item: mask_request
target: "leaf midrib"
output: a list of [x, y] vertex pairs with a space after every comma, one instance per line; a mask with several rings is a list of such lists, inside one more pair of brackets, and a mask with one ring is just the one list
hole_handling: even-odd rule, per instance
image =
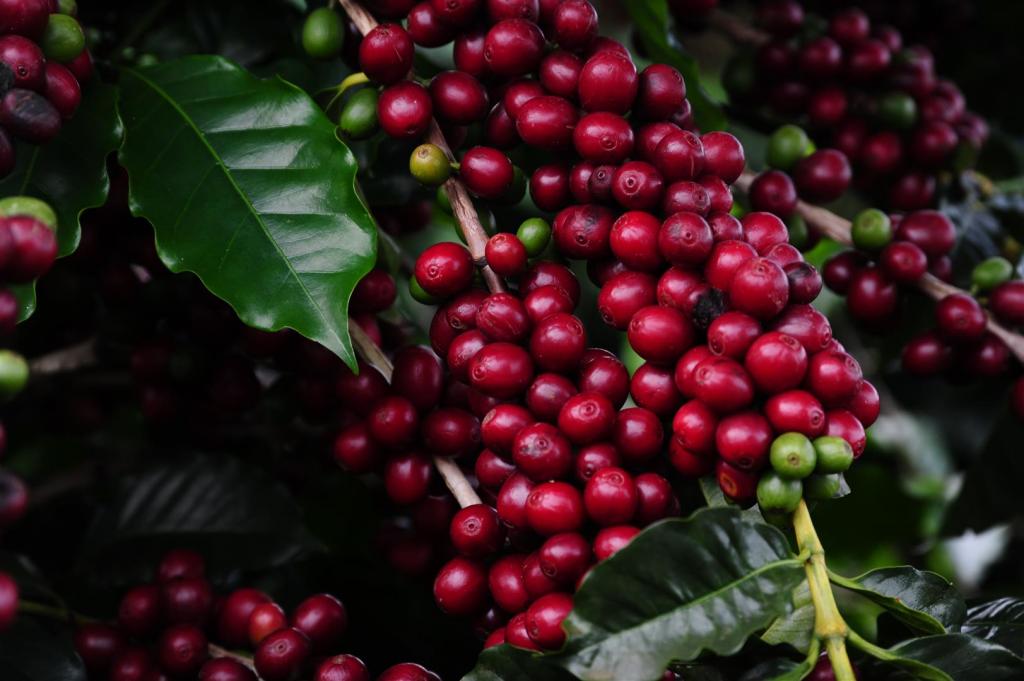
[[164, 89], [135, 69], [124, 69], [148, 86], [176, 111], [189, 128], [191, 128], [206, 148], [225, 177], [259, 226], [267, 241], [274, 247], [306, 298], [319, 317], [323, 325], [331, 334], [341, 347], [345, 347], [344, 339], [337, 333], [326, 313], [315, 300], [289, 259], [268, 230], [261, 217], [233, 177], [223, 160], [191, 118]]

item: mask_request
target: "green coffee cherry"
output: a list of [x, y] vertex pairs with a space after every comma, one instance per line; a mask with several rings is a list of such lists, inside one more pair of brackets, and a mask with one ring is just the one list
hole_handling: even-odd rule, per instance
[[344, 25], [339, 14], [327, 7], [314, 10], [306, 19], [302, 32], [302, 45], [307, 54], [314, 59], [327, 59], [337, 56], [342, 50], [344, 38]]
[[766, 156], [766, 162], [770, 167], [782, 170], [789, 170], [800, 160], [806, 156], [811, 145], [811, 141], [804, 130], [796, 125], [788, 124], [777, 129], [769, 138]]
[[516, 233], [517, 238], [522, 242], [526, 249], [528, 256], [532, 257], [536, 257], [543, 253], [551, 239], [552, 230], [550, 225], [546, 221], [541, 218], [529, 218], [520, 225]]
[[988, 291], [1011, 279], [1013, 275], [1013, 265], [1003, 257], [994, 256], [976, 265], [972, 272], [972, 282], [979, 291]]
[[81, 27], [75, 18], [64, 14], [51, 14], [39, 45], [48, 59], [62, 63], [69, 62], [79, 55], [85, 48], [85, 37]]
[[842, 484], [842, 475], [838, 473], [834, 474], [824, 475], [814, 474], [803, 480], [804, 495], [811, 500], [826, 500], [834, 498], [840, 491]]
[[451, 164], [447, 156], [441, 148], [433, 144], [426, 143], [418, 146], [411, 154], [409, 164], [410, 172], [417, 181], [427, 186], [439, 186], [450, 178], [452, 171]]
[[439, 208], [446, 213], [451, 215], [453, 211], [450, 199], [446, 190], [442, 187], [438, 187], [436, 194], [436, 202]]
[[813, 445], [816, 455], [816, 461], [815, 472], [825, 474], [843, 473], [850, 468], [854, 458], [854, 453], [850, 444], [842, 438], [834, 436], [821, 436], [814, 440]]
[[912, 128], [916, 122], [917, 116], [917, 109], [915, 101], [911, 96], [903, 92], [891, 92], [881, 97], [877, 103], [877, 116], [886, 125], [903, 130]]
[[810, 233], [809, 228], [804, 218], [796, 212], [784, 220], [789, 236], [789, 243], [799, 250], [805, 250], [810, 244]]
[[73, 16], [77, 16], [77, 4], [75, 0], [59, 0], [58, 5], [58, 11], [62, 14]]
[[39, 199], [28, 196], [12, 196], [0, 200], [0, 217], [6, 217], [18, 215], [31, 216], [53, 230], [57, 229], [58, 220], [55, 212], [49, 204]]
[[863, 210], [857, 214], [852, 223], [851, 234], [854, 245], [865, 251], [879, 251], [891, 242], [893, 237], [893, 230], [890, 218], [883, 211], [873, 208]]
[[816, 460], [815, 448], [807, 437], [800, 433], [790, 432], [778, 436], [773, 442], [770, 449], [770, 460], [772, 467], [777, 474], [786, 478], [795, 479], [805, 478], [815, 470]]
[[799, 480], [787, 479], [773, 472], [764, 473], [758, 483], [756, 492], [758, 504], [762, 511], [769, 513], [790, 513], [795, 510], [803, 495], [803, 486]]
[[0, 398], [5, 400], [11, 398], [23, 389], [29, 379], [29, 367], [25, 359], [18, 353], [8, 350], [0, 350]]
[[378, 97], [378, 92], [375, 88], [369, 87], [358, 90], [351, 95], [343, 106], [339, 119], [339, 127], [345, 137], [354, 140], [361, 140], [372, 136], [378, 129], [377, 105]]
[[732, 216], [738, 219], [742, 219], [746, 215], [747, 211], [739, 202], [734, 202], [729, 212]]
[[409, 276], [409, 293], [414, 300], [425, 305], [436, 305], [439, 301], [438, 299], [425, 291], [416, 279], [415, 276]]

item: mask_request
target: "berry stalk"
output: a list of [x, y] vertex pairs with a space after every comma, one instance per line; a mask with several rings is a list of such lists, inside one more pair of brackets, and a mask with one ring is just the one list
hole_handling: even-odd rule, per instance
[[[824, 236], [844, 245], [853, 245], [851, 234], [852, 222], [824, 208], [798, 200], [795, 212]], [[1024, 361], [1024, 337], [1007, 329], [994, 320], [991, 315], [987, 315], [986, 328], [1000, 339], [1020, 361]], [[941, 280], [929, 273], [925, 273], [916, 284], [921, 291], [936, 301], [941, 300], [952, 294], [968, 294], [966, 292]], [[736, 181], [736, 186], [741, 190], [748, 193], [757, 175], [746, 169]]]
[[[455, 176], [445, 182], [444, 187], [456, 219], [474, 262], [481, 270], [488, 288], [492, 293], [503, 292], [505, 288], [503, 281], [487, 264], [485, 253], [488, 236], [480, 221], [468, 191], [462, 181]], [[378, 25], [376, 19], [358, 3], [353, 0], [339, 0], [339, 4], [362, 34], [366, 34]], [[440, 148], [452, 164], [456, 161], [455, 157], [436, 120], [432, 119], [427, 134], [426, 141]]]
[[[434, 456], [433, 461], [438, 472], [441, 476], [449, 490], [462, 508], [483, 503], [457, 464], [445, 457]], [[386, 380], [390, 381], [393, 373], [393, 365], [383, 352], [363, 330], [358, 324], [349, 320], [349, 330], [357, 353], [369, 364], [379, 371]]]
[[793, 516], [794, 528], [799, 548], [809, 556], [805, 565], [805, 570], [815, 611], [815, 636], [823, 641], [837, 681], [855, 681], [856, 678], [846, 650], [845, 641], [849, 634], [849, 628], [839, 612], [831, 587], [825, 560], [824, 550], [813, 524], [806, 502], [801, 499]]

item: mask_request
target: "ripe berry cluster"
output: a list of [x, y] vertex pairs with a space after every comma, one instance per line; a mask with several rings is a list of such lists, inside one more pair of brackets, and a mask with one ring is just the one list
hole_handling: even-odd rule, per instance
[[80, 84], [89, 80], [93, 72], [92, 58], [85, 46], [84, 34], [74, 15], [76, 6], [73, 0], [4, 0], [0, 5], [0, 178], [7, 176], [15, 166], [16, 156], [11, 136], [35, 145], [46, 144], [58, 134], [64, 121], [72, 116], [80, 103], [81, 93]]
[[778, 115], [801, 118], [807, 125], [816, 141], [827, 143], [846, 154], [857, 170], [856, 184], [875, 192], [881, 202], [896, 210], [918, 210], [934, 204], [937, 173], [971, 158], [986, 140], [989, 131], [983, 119], [967, 110], [962, 92], [952, 82], [936, 77], [932, 53], [922, 45], [904, 46], [901, 32], [888, 25], [873, 26], [867, 14], [856, 6], [835, 11], [827, 22], [806, 14], [797, 0], [763, 0], [757, 7], [757, 23], [772, 37], [758, 49], [750, 71], [737, 64], [728, 80], [732, 95], [743, 101], [765, 103]]
[[[301, 677], [319, 681], [370, 681], [369, 670], [359, 658], [349, 654], [336, 654], [349, 625], [345, 606], [331, 594], [316, 594], [300, 602], [289, 614], [266, 594], [254, 588], [239, 588], [223, 596], [216, 595], [206, 576], [203, 557], [189, 550], [175, 550], [166, 554], [157, 568], [154, 582], [133, 587], [122, 596], [115, 623], [87, 622], [78, 625], [73, 641], [91, 679], [106, 681], [162, 681], [170, 678], [197, 681], [257, 681], [257, 673], [262, 681], [294, 681]], [[439, 681], [439, 677], [417, 665], [407, 663], [394, 666], [377, 677], [377, 681]], [[254, 651], [251, 660], [246, 656], [224, 653], [224, 648]], [[4, 604], [4, 581], [0, 578], [0, 605]]]

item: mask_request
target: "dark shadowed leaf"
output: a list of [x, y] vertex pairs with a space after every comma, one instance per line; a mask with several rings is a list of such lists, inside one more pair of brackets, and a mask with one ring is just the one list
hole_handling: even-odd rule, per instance
[[895, 665], [908, 670], [919, 678], [930, 679], [950, 679], [954, 681], [1018, 681], [1024, 677], [1024, 661], [1002, 646], [964, 634], [947, 634], [912, 639], [891, 648], [889, 652], [900, 659], [889, 661]]
[[25, 616], [19, 616], [12, 627], [0, 635], [0, 677], [5, 681], [86, 681], [86, 671], [72, 644], [67, 625], [51, 620]]
[[503, 645], [482, 651], [475, 667], [470, 673], [463, 677], [462, 681], [572, 681], [576, 678], [563, 669], [554, 664], [551, 658], [533, 653], [507, 645]]
[[154, 223], [159, 256], [172, 271], [193, 271], [214, 294], [229, 302], [246, 324], [269, 331], [289, 327], [329, 348], [354, 367], [354, 355], [347, 329], [347, 304], [355, 284], [373, 266], [376, 251], [375, 226], [355, 184], [356, 164], [351, 152], [335, 136], [335, 128], [307, 94], [282, 80], [261, 80], [220, 57], [190, 57], [157, 66], [123, 71], [121, 109], [127, 134], [120, 158], [129, 172], [132, 211]]
[[751, 634], [765, 627], [792, 608], [792, 591], [804, 577], [802, 562], [792, 557], [787, 541], [778, 529], [745, 517], [736, 509], [716, 508], [699, 510], [691, 518], [662, 521], [640, 534], [624, 549], [595, 568], [576, 595], [574, 609], [564, 625], [570, 638], [558, 662], [581, 679], [657, 679], [672, 660], [690, 661], [705, 651], [726, 655], [737, 652]]
[[962, 598], [950, 582], [936, 573], [918, 570], [909, 566], [878, 568], [853, 579], [831, 574], [832, 581], [836, 584], [864, 596], [890, 612], [896, 617], [909, 626], [922, 631], [939, 634], [958, 631], [965, 617], [966, 607]]
[[962, 626], [962, 633], [969, 634], [1004, 646], [1020, 657], [1024, 657], [1024, 599], [1009, 597], [1005, 597], [972, 606], [967, 613], [967, 617]]

